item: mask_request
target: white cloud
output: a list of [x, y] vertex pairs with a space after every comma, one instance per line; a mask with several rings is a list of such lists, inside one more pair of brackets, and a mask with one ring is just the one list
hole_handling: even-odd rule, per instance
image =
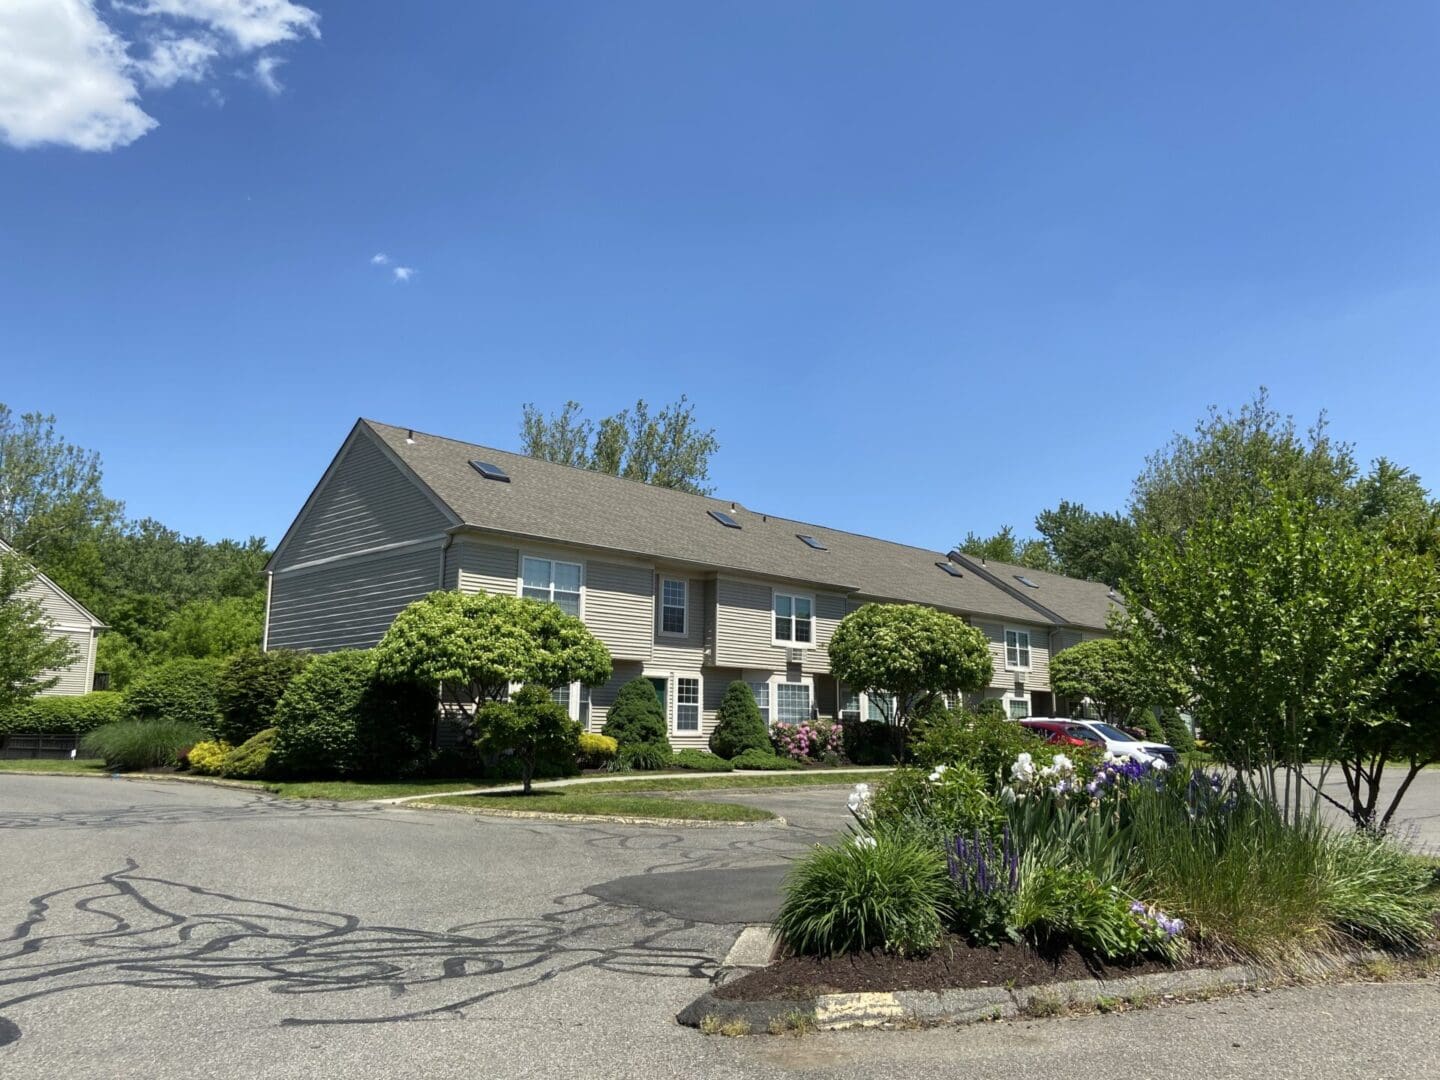
[[387, 265], [391, 261], [389, 256], [382, 252], [374, 254], [369, 260], [372, 265], [381, 266]]
[[319, 37], [319, 13], [290, 0], [140, 0], [123, 6], [126, 10], [149, 16], [163, 16], [198, 22], [227, 35], [240, 50], [248, 52], [307, 36]]
[[138, 89], [128, 73], [129, 62], [124, 41], [103, 23], [88, 0], [7, 0], [4, 18], [0, 20], [0, 139], [22, 149], [54, 142], [92, 151], [110, 150], [134, 142], [157, 124], [137, 103]]
[[[319, 14], [291, 0], [112, 0], [100, 13], [98, 0], [0, 0], [0, 141], [22, 149], [51, 143], [89, 151], [106, 151], [129, 145], [158, 124], [140, 105], [141, 90], [163, 90], [183, 81], [200, 82], [216, 73], [223, 61], [234, 63], [249, 54], [284, 43], [319, 36]], [[248, 70], [258, 84], [274, 95], [282, 90], [275, 73], [283, 58], [268, 52], [258, 57]], [[116, 27], [122, 25], [138, 44], [132, 46]]]
[[167, 88], [181, 81], [201, 81], [208, 75], [211, 63], [220, 52], [212, 41], [193, 37], [161, 37], [152, 42], [150, 55], [135, 65], [149, 87]]
[[398, 283], [408, 283], [416, 272], [414, 268], [403, 266], [395, 266], [392, 271], [394, 281]]
[[275, 70], [284, 62], [282, 58], [272, 54], [261, 56], [256, 62], [254, 68], [254, 75], [257, 81], [266, 91], [273, 95], [279, 95], [283, 90], [283, 86], [275, 75]]

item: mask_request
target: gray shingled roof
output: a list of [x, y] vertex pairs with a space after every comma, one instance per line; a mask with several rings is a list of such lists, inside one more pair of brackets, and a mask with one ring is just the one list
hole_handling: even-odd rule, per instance
[[[954, 611], [1038, 623], [1051, 621], [972, 571], [954, 578], [935, 566], [946, 554], [750, 511], [729, 500], [693, 495], [486, 447], [416, 432], [413, 444], [407, 442], [408, 429], [362, 420], [464, 523], [476, 528], [817, 585], [836, 587], [865, 597], [926, 604]], [[512, 478], [509, 484], [485, 479], [468, 464], [475, 458], [498, 465]], [[711, 509], [729, 513], [744, 526], [739, 530], [723, 527], [706, 514]], [[818, 552], [797, 539], [797, 532], [816, 536], [829, 550]]]
[[[992, 575], [1007, 588], [1027, 597], [1060, 617], [1066, 624], [1093, 629], [1106, 629], [1111, 610], [1125, 610], [1118, 594], [1112, 594], [1108, 585], [1041, 571], [993, 560], [982, 560], [956, 552], [954, 556], [956, 561]], [[1023, 575], [1039, 587], [1031, 590], [1016, 579]]]

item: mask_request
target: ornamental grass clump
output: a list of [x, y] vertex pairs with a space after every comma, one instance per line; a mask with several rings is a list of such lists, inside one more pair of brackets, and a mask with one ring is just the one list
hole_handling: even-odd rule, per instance
[[786, 948], [798, 954], [832, 956], [878, 948], [903, 956], [924, 954], [934, 947], [951, 912], [951, 889], [944, 856], [927, 843], [885, 832], [869, 836], [859, 835], [837, 845], [815, 848], [788, 875], [775, 930]]
[[176, 766], [181, 753], [207, 737], [205, 731], [195, 724], [180, 720], [159, 719], [155, 720], [130, 720], [109, 724], [90, 732], [82, 739], [80, 748], [82, 756], [104, 759], [107, 768], [120, 771], [134, 771], [149, 768]]

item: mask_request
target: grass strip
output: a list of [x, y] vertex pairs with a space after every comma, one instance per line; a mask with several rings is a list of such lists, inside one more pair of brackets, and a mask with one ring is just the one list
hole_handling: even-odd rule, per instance
[[340, 802], [384, 799], [426, 794], [451, 792], [469, 789], [514, 785], [514, 780], [446, 780], [386, 781], [355, 781], [333, 780], [286, 782], [269, 782], [264, 789], [282, 798], [293, 799], [314, 799]]
[[579, 815], [600, 815], [624, 817], [731, 822], [753, 822], [773, 819], [775, 815], [757, 807], [736, 804], [684, 799], [671, 799], [619, 794], [604, 794], [589, 791], [577, 793], [572, 788], [534, 791], [531, 795], [509, 794], [437, 797], [421, 801], [428, 803], [485, 809]]
[[108, 773], [103, 761], [98, 759], [63, 759], [28, 759], [0, 760], [0, 772], [12, 773], [58, 774], [102, 776]]
[[729, 790], [823, 786], [849, 786], [859, 782], [878, 782], [889, 774], [882, 772], [849, 772], [836, 770], [832, 772], [779, 773], [762, 775], [695, 777], [660, 775], [615, 781], [584, 782], [569, 786], [566, 790], [573, 792], [633, 792]]

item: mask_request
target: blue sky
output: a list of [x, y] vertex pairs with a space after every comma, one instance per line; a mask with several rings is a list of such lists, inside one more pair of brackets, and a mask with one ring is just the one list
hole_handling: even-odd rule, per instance
[[[657, 405], [687, 392], [723, 444], [711, 470], [719, 493], [757, 509], [936, 547], [1033, 516], [1062, 498], [1118, 509], [1144, 456], [1215, 403], [1235, 407], [1265, 383], [1278, 407], [1308, 421], [1322, 408], [1365, 460], [1384, 453], [1440, 484], [1440, 364], [1440, 10], [1429, 4], [1260, 4], [650, 3], [399, 4], [216, 0], [140, 0], [125, 9], [78, 0], [16, 0], [0, 47], [0, 402], [56, 414], [67, 437], [102, 452], [110, 494], [190, 534], [280, 536], [357, 415], [514, 449], [521, 403], [581, 401], [596, 418], [643, 397]], [[101, 35], [110, 51], [79, 51], [67, 35]]]

